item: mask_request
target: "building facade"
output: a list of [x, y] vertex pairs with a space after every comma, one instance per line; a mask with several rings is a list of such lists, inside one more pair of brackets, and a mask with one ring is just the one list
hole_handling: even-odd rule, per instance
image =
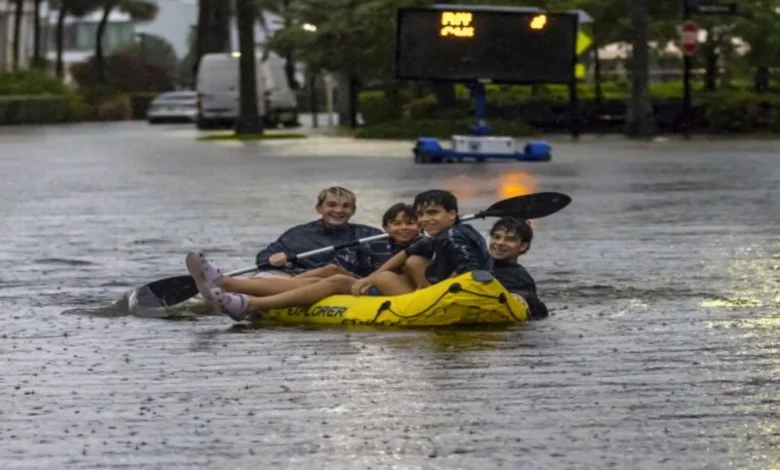
[[[16, 6], [14, 0], [0, 0], [0, 71], [4, 71], [13, 69], [13, 50], [14, 26]], [[29, 68], [30, 63], [33, 55], [34, 23], [34, 0], [24, 0], [21, 25], [19, 67], [23, 69]]]

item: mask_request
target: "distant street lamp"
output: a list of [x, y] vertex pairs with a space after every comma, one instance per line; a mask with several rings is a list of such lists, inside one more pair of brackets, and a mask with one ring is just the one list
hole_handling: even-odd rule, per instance
[[[317, 129], [318, 125], [318, 115], [316, 87], [316, 81], [317, 75], [315, 74], [309, 73], [310, 102], [310, 106], [312, 115], [312, 127]], [[309, 23], [305, 23], [302, 25], [302, 29], [310, 33], [315, 33], [317, 30], [317, 26], [313, 24]]]

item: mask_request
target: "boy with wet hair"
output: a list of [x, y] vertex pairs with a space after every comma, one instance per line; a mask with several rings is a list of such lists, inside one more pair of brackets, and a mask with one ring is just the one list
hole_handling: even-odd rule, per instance
[[198, 272], [192, 273], [204, 298], [210, 298], [215, 309], [229, 316], [236, 321], [242, 321], [251, 312], [276, 308], [301, 307], [309, 306], [326, 297], [338, 294], [349, 294], [353, 285], [362, 273], [370, 273], [381, 266], [396, 253], [403, 250], [419, 238], [420, 232], [413, 206], [399, 202], [387, 210], [382, 219], [382, 224], [390, 239], [370, 244], [370, 260], [367, 266], [339, 265], [349, 273], [337, 274], [323, 278], [309, 277], [298, 277], [290, 279], [256, 278], [242, 280], [242, 290], [230, 292], [224, 288], [219, 288], [220, 282], [209, 283], [204, 281], [203, 275], [209, 271], [213, 272], [218, 271], [209, 265]]
[[[348, 242], [383, 233], [379, 229], [365, 225], [348, 223], [356, 210], [356, 196], [351, 190], [338, 186], [332, 186], [321, 191], [318, 196], [315, 210], [322, 217], [317, 220], [290, 228], [275, 241], [259, 252], [256, 257], [257, 265], [268, 262], [274, 267], [269, 269], [278, 270], [289, 276], [295, 276], [332, 262], [337, 254], [333, 252], [288, 262], [288, 256], [329, 246]], [[359, 247], [346, 250], [339, 255], [343, 257], [360, 257], [366, 255]]]
[[536, 284], [531, 276], [523, 266], [518, 263], [518, 257], [526, 253], [530, 248], [533, 237], [533, 229], [526, 220], [509, 217], [505, 217], [498, 220], [492, 227], [489, 233], [489, 249], [493, 264], [492, 272], [495, 278], [515, 297], [529, 306], [529, 318], [533, 320], [545, 318], [549, 315], [546, 305], [537, 297]]
[[394, 256], [368, 277], [358, 280], [352, 287], [352, 294], [357, 295], [368, 293], [372, 286], [383, 295], [391, 296], [409, 293], [421, 289], [466, 272], [476, 270], [491, 270], [492, 262], [484, 238], [470, 225], [459, 221], [457, 199], [450, 191], [438, 190], [428, 190], [417, 195], [413, 205], [417, 214], [418, 223], [428, 236], [419, 240]]

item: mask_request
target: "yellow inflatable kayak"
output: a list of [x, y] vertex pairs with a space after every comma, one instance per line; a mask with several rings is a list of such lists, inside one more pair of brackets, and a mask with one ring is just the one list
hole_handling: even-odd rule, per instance
[[363, 296], [337, 295], [326, 298], [309, 307], [298, 307], [270, 310], [253, 318], [253, 323], [268, 324], [372, 325], [393, 326], [435, 326], [518, 323], [526, 321], [528, 317], [527, 306], [510, 295], [492, 275], [485, 271], [473, 271], [412, 293], [399, 296]]

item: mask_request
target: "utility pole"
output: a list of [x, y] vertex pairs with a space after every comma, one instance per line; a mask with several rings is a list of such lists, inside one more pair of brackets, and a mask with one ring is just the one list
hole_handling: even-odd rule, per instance
[[239, 64], [240, 86], [240, 111], [235, 128], [236, 134], [255, 134], [264, 132], [263, 118], [258, 113], [257, 78], [254, 32], [255, 17], [254, 6], [254, 0], [236, 0], [236, 13], [238, 25], [239, 47], [240, 53]]

